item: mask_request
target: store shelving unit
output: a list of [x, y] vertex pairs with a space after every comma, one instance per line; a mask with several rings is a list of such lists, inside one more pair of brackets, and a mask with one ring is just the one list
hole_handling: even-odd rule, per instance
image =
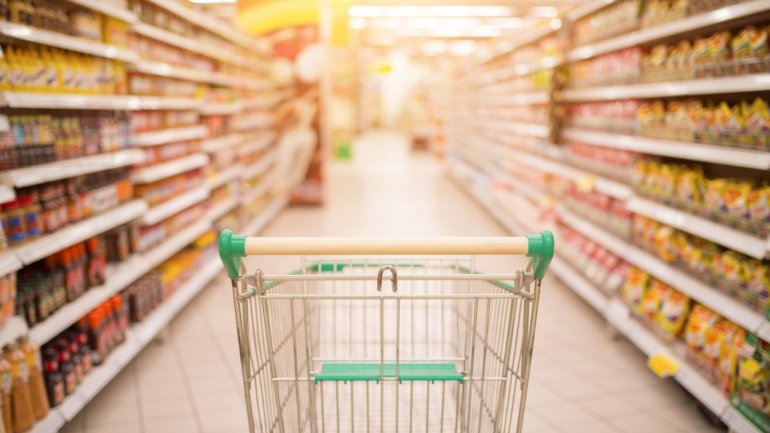
[[[294, 96], [292, 88], [276, 85], [262, 76], [269, 70], [267, 45], [181, 2], [169, 0], [144, 0], [222, 39], [221, 44], [210, 38], [194, 38], [141, 22], [135, 14], [112, 3], [93, 0], [67, 0], [72, 3], [127, 22], [132, 32], [211, 60], [214, 65], [210, 70], [145, 59], [130, 49], [8, 22], [0, 22], [0, 36], [121, 62], [132, 73], [191, 82], [203, 89], [216, 88], [225, 96], [214, 95], [213, 100], [227, 102], [209, 102], [203, 97], [151, 96], [146, 94], [79, 94], [23, 91], [0, 91], [0, 107], [47, 110], [136, 111], [192, 111], [201, 117], [255, 114], [239, 120], [227, 118], [225, 131], [210, 131], [204, 118], [187, 126], [167, 126], [163, 129], [131, 134], [131, 148], [0, 172], [0, 203], [11, 201], [16, 197], [15, 188], [23, 188], [124, 167], [133, 167], [131, 178], [135, 184], [148, 184], [184, 173], [200, 171], [205, 182], [151, 208], [143, 199], [136, 199], [0, 253], [0, 276], [14, 272], [51, 254], [127, 223], [140, 226], [156, 225], [196, 205], [204, 205], [205, 213], [194, 221], [171, 233], [160, 243], [119, 263], [108, 265], [105, 284], [90, 289], [77, 299], [64, 305], [44, 320], [29, 328], [22, 317], [12, 317], [0, 329], [0, 346], [26, 333], [38, 346], [47, 343], [94, 309], [185, 249], [203, 235], [221, 228], [225, 217], [243, 221], [244, 205], [253, 213], [241, 229], [248, 234], [258, 234], [287, 204], [286, 185], [279, 181], [281, 174], [272, 168], [280, 156], [272, 147], [283, 125], [274, 125], [271, 118], [254, 110], [268, 110]], [[103, 364], [86, 376], [75, 392], [33, 428], [33, 433], [55, 433], [78, 413], [222, 270], [216, 255], [208, 255], [186, 281], [143, 321], [130, 326], [126, 341], [112, 352]], [[189, 154], [148, 166], [146, 155], [162, 146], [173, 146], [189, 142]], [[218, 152], [229, 152], [239, 157], [261, 152], [262, 158], [245, 168], [238, 163], [216, 168]], [[243, 191], [240, 184], [262, 175], [257, 188]], [[224, 188], [231, 193], [220, 200]]]
[[[637, 136], [629, 132], [563, 126], [559, 109], [550, 113], [548, 122], [521, 122], [511, 117], [530, 106], [532, 118], [543, 118], [535, 106], [550, 104], [567, 109], [563, 104], [634, 99], [641, 100], [691, 97], [708, 100], [710, 95], [735, 95], [743, 100], [770, 93], [770, 74], [763, 73], [657, 82], [633, 82], [577, 87], [561, 81], [552, 92], [512, 91], [508, 80], [516, 78], [515, 85], [525, 89], [520, 78], [547, 68], [563, 68], [561, 76], [569, 80], [567, 65], [627, 48], [696, 39], [719, 30], [741, 28], [749, 24], [762, 24], [770, 18], [770, 2], [759, 0], [744, 0], [720, 8], [655, 25], [640, 24], [639, 29], [580, 46], [564, 47], [561, 55], [550, 54], [534, 62], [515, 64], [516, 50], [533, 46], [553, 31], [534, 32], [519, 41], [501, 40], [490, 53], [459, 68], [456, 81], [455, 112], [447, 129], [449, 173], [511, 233], [518, 235], [547, 228], [553, 218], [613, 254], [766, 341], [770, 341], [770, 322], [766, 314], [734, 297], [707, 280], [682, 269], [577, 213], [562, 202], [563, 186], [568, 185], [583, 194], [597, 192], [630, 213], [640, 215], [753, 258], [768, 260], [770, 240], [642, 196], [618, 170], [599, 173], [605, 166], [586, 163], [587, 157], [569, 153], [566, 143], [607, 148], [607, 155], [617, 155], [618, 151], [681, 160], [739, 177], [740, 170], [747, 170], [747, 177], [765, 179], [770, 167], [770, 152], [745, 148], [711, 145], [679, 140]], [[647, 355], [665, 354], [678, 362], [680, 369], [673, 377], [736, 433], [758, 433], [762, 431], [733, 407], [723, 393], [695, 368], [686, 363], [681, 344], [666, 345], [636, 319], [616, 295], [604, 291], [557, 251], [551, 269], [564, 283], [600, 313], [615, 328]], [[596, 0], [575, 8], [564, 19], [574, 22], [615, 4], [615, 0]], [[544, 190], [516, 176], [521, 172], [546, 176], [554, 182]], [[530, 203], [540, 218], [522, 217], [521, 203]], [[562, 41], [570, 40], [571, 24], [563, 27]]]

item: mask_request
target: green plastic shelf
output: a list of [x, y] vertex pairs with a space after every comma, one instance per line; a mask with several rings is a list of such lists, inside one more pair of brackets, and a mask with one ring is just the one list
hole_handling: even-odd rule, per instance
[[[315, 377], [315, 382], [330, 381], [371, 381], [380, 382], [381, 363], [324, 363], [321, 370]], [[399, 363], [398, 378], [399, 382], [408, 381], [454, 381], [463, 383], [464, 379], [462, 374], [458, 372], [454, 363]], [[389, 379], [396, 378], [396, 363], [385, 363], [383, 367], [384, 377]]]

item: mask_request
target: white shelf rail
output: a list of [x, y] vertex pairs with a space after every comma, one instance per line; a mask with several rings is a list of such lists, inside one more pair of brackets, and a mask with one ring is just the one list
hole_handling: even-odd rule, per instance
[[67, 226], [53, 233], [42, 236], [10, 250], [25, 264], [31, 264], [67, 247], [86, 240], [92, 237], [135, 219], [144, 213], [147, 209], [147, 204], [142, 200], [134, 200], [97, 215]]
[[198, 153], [165, 162], [145, 167], [137, 170], [133, 173], [132, 178], [135, 183], [149, 183], [200, 168], [208, 164], [209, 159], [207, 155]]
[[140, 222], [144, 225], [154, 225], [192, 206], [205, 200], [209, 197], [210, 193], [208, 185], [204, 185], [180, 194], [170, 199], [152, 207], [143, 214]]
[[590, 101], [599, 101], [636, 98], [683, 97], [697, 95], [714, 95], [753, 92], [763, 92], [770, 91], [770, 74], [766, 73], [714, 78], [710, 78], [652, 83], [590, 87], [586, 88], [570, 89], [564, 91], [564, 100], [569, 102]]
[[768, 252], [768, 239], [757, 237], [722, 224], [699, 217], [690, 213], [669, 207], [663, 204], [639, 197], [634, 197], [627, 202], [627, 208], [634, 213], [645, 216], [675, 228], [714, 242], [734, 250], [758, 259], [764, 258]]
[[576, 141], [636, 152], [704, 162], [714, 163], [761, 170], [770, 170], [770, 152], [688, 142], [628, 135], [572, 128], [564, 130], [563, 137], [567, 140]]
[[647, 28], [595, 43], [575, 48], [568, 55], [569, 61], [577, 61], [626, 48], [646, 44], [674, 36], [683, 34], [727, 22], [737, 20], [770, 11], [770, 4], [764, 0], [753, 0], [738, 3], [707, 12], [691, 16], [675, 21]]
[[0, 175], [0, 182], [20, 188], [72, 177], [134, 165], [142, 162], [146, 159], [143, 151], [136, 149], [127, 149], [118, 151], [71, 159], [3, 171]]
[[133, 141], [136, 146], [154, 146], [177, 142], [187, 141], [204, 138], [208, 135], [208, 128], [203, 125], [192, 125], [187, 126], [165, 129], [157, 131], [152, 131], [133, 134]]
[[64, 34], [6, 21], [0, 21], [0, 34], [5, 37], [73, 51], [104, 58], [132, 62], [136, 60], [137, 56], [133, 51], [115, 46], [87, 39]]

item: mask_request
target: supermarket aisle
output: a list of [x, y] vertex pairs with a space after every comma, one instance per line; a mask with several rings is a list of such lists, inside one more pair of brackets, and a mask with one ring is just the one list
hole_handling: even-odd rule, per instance
[[[646, 369], [644, 357], [628, 342], [610, 340], [598, 315], [565, 287], [550, 277], [544, 287], [534, 360], [533, 380], [528, 403], [527, 432], [627, 432], [710, 432], [687, 395], [671, 381], [659, 381]], [[104, 433], [245, 432], [246, 424], [241, 395], [240, 372], [229, 288], [224, 278], [219, 278], [173, 322], [163, 342], [150, 346], [64, 431], [68, 433]], [[372, 133], [362, 139], [353, 164], [332, 164], [328, 174], [328, 203], [324, 208], [298, 208], [285, 211], [267, 230], [267, 235], [505, 235], [502, 229], [442, 173], [440, 165], [425, 157], [409, 158], [408, 142], [398, 134]]]

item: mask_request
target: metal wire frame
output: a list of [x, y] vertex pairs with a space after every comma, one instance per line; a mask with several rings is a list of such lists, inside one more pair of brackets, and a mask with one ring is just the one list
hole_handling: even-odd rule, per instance
[[[327, 265], [322, 273], [302, 259], [302, 270], [297, 274], [268, 276], [259, 271], [248, 275], [242, 267], [242, 276], [232, 281], [233, 295], [250, 432], [311, 433], [344, 432], [447, 432], [462, 433], [521, 432], [534, 336], [540, 285], [528, 272], [494, 276], [475, 274], [474, 259], [448, 259], [338, 261], [323, 260]], [[397, 374], [401, 363], [454, 363], [463, 376], [463, 382], [400, 382], [384, 375], [384, 364], [389, 362], [395, 363]], [[378, 363], [381, 367], [379, 381], [315, 382], [315, 377], [325, 363]], [[393, 292], [376, 283], [378, 267], [381, 279], [385, 270], [392, 270]], [[512, 281], [512, 285], [501, 284], [499, 280]]]

